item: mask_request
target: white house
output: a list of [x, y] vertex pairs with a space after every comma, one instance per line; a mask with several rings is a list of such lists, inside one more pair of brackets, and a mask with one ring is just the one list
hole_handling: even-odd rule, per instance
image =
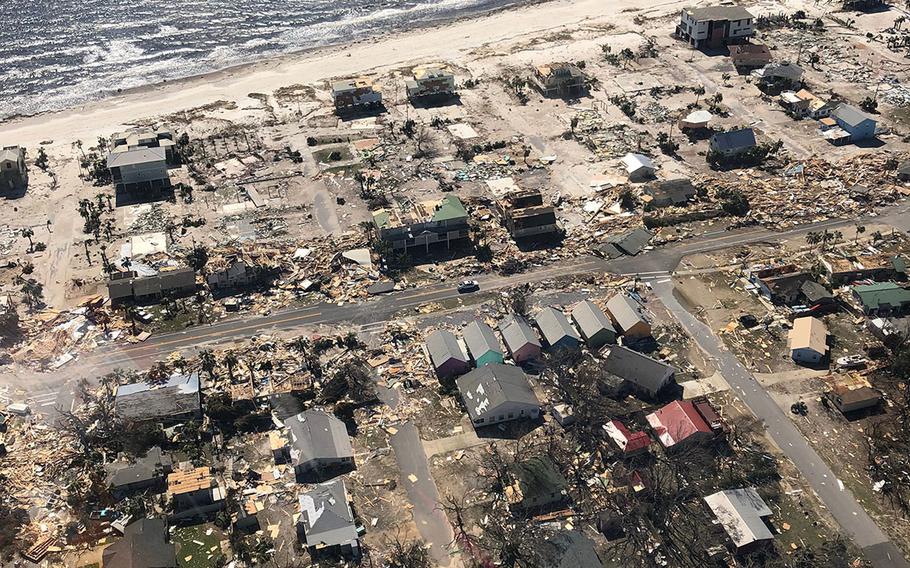
[[716, 49], [724, 45], [743, 41], [753, 35], [753, 15], [740, 6], [712, 6], [699, 8], [692, 7], [682, 9], [681, 18], [676, 31], [678, 37], [687, 41], [694, 47]]
[[493, 363], [476, 369], [458, 378], [456, 383], [471, 420], [476, 427], [525, 418], [537, 418], [540, 411], [540, 403], [522, 369], [517, 366]]
[[630, 181], [638, 181], [653, 177], [656, 168], [652, 160], [647, 156], [641, 154], [629, 153], [624, 156], [621, 160], [627, 172]]
[[808, 363], [812, 364], [821, 362], [828, 352], [827, 339], [828, 332], [824, 322], [814, 317], [802, 317], [794, 320], [792, 329], [789, 334], [790, 350], [792, 359], [798, 363]]

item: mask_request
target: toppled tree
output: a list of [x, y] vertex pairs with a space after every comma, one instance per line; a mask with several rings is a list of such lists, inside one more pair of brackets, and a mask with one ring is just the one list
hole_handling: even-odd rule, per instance
[[383, 568], [432, 568], [435, 564], [431, 557], [427, 548], [424, 544], [418, 541], [404, 542], [397, 538], [390, 544], [391, 551], [387, 559], [382, 565]]
[[501, 297], [502, 305], [502, 310], [506, 313], [510, 313], [525, 317], [529, 316], [529, 304], [528, 300], [530, 295], [531, 290], [529, 284], [523, 284], [509, 289], [503, 293]]

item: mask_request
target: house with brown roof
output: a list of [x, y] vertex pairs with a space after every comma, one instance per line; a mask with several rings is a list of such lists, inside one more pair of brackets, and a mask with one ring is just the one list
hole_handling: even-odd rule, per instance
[[882, 401], [882, 393], [868, 386], [861, 386], [856, 388], [852, 388], [848, 385], [835, 385], [831, 390], [825, 393], [826, 398], [843, 414], [847, 414], [878, 406]]

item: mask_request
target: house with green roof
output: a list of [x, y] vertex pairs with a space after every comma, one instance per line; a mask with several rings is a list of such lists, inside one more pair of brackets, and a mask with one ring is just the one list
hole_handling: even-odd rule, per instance
[[431, 246], [445, 245], [446, 250], [469, 239], [469, 224], [468, 214], [461, 200], [453, 195], [447, 195], [441, 199], [432, 201], [418, 203], [409, 201], [393, 203], [389, 208], [380, 209], [372, 213], [374, 230], [376, 237], [390, 244], [394, 250], [406, 251], [418, 247], [423, 248], [425, 253], [429, 254]]
[[889, 316], [906, 314], [910, 309], [910, 291], [893, 282], [881, 282], [867, 285], [854, 286], [852, 290], [853, 295], [865, 314], [869, 316]]
[[537, 509], [565, 501], [567, 494], [568, 483], [556, 464], [547, 456], [536, 456], [527, 460], [513, 464], [510, 469], [510, 473], [513, 480], [513, 484], [505, 488], [506, 498], [511, 507], [523, 509]]

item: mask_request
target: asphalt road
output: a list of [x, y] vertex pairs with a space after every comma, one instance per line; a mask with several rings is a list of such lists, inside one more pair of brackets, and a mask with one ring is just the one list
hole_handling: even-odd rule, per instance
[[910, 568], [899, 549], [892, 543], [856, 500], [850, 491], [844, 487], [784, 412], [732, 353], [727, 350], [711, 329], [682, 307], [674, 295], [672, 282], [666, 281], [653, 284], [653, 290], [667, 308], [693, 338], [701, 349], [709, 355], [734, 392], [763, 424], [776, 444], [798, 469], [831, 514], [846, 532], [863, 551], [868, 560], [877, 568]]

